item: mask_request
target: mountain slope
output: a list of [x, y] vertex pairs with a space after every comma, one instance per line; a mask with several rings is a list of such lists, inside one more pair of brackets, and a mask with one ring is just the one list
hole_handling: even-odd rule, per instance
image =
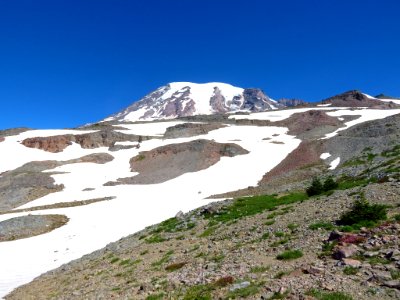
[[138, 121], [143, 120], [166, 119], [186, 116], [231, 113], [239, 111], [254, 112], [270, 110], [284, 107], [267, 96], [259, 89], [246, 89], [235, 87], [231, 85], [223, 83], [211, 83], [199, 84], [188, 82], [174, 82], [161, 87], [146, 96], [142, 99], [134, 103], [121, 112], [103, 120], [106, 121]]

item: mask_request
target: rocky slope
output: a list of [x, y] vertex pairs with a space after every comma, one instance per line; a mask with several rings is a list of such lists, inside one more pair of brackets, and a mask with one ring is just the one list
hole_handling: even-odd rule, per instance
[[[260, 193], [264, 196], [242, 198], [213, 203], [167, 220], [109, 245], [102, 249], [41, 276], [28, 285], [16, 289], [6, 299], [245, 299], [396, 299], [400, 297], [400, 254], [398, 250], [400, 239], [400, 173], [399, 114], [383, 119], [362, 123], [342, 132], [334, 138], [325, 140], [305, 139], [282, 163], [265, 175], [258, 185], [261, 190], [248, 189], [248, 195]], [[339, 222], [344, 213], [351, 210], [356, 200], [362, 199], [375, 204], [387, 204], [388, 220], [348, 229]], [[312, 112], [306, 112], [302, 118], [292, 114], [292, 120], [307, 120], [290, 129], [300, 135], [304, 132], [294, 128], [308, 128], [306, 124], [315, 124], [308, 131], [333, 126], [329, 131], [341, 126], [326, 115]], [[318, 196], [307, 196], [304, 191], [310, 184], [313, 175], [325, 179], [332, 176], [340, 185]], [[336, 169], [330, 170], [320, 157], [326, 151], [343, 158]], [[338, 148], [337, 143], [343, 144], [344, 148]], [[279, 186], [273, 182], [279, 178]]]

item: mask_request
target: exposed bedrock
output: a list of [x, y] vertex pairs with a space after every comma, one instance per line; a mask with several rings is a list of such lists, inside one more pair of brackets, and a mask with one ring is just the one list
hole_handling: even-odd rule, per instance
[[30, 215], [12, 218], [4, 221], [0, 222], [0, 242], [6, 241], [10, 241], [34, 236], [42, 234], [49, 232], [66, 224], [69, 219], [63, 215], [59, 215], [53, 214], [51, 215]]
[[103, 130], [95, 132], [77, 135], [63, 135], [44, 137], [38, 137], [28, 138], [22, 141], [22, 144], [27, 147], [35, 148], [54, 153], [61, 152], [73, 142], [78, 143], [83, 149], [91, 149], [101, 147], [112, 147], [117, 142], [122, 142], [126, 141], [135, 142], [139, 142], [153, 138], [154, 137], [126, 134], [110, 130]]
[[246, 154], [249, 152], [238, 145], [231, 143], [218, 143], [208, 140], [201, 139], [184, 143], [166, 145], [149, 151], [140, 152], [140, 154], [132, 158], [130, 162], [132, 172], [138, 172], [138, 175], [131, 177], [118, 179], [118, 182], [110, 182], [105, 185], [128, 184], [154, 184], [164, 182], [189, 172], [196, 172], [207, 168], [218, 162], [222, 156], [232, 157], [238, 155]]
[[211, 131], [214, 130], [221, 128], [226, 127], [226, 125], [215, 123], [206, 123], [208, 124], [200, 123], [186, 123], [182, 124], [178, 124], [174, 126], [168, 127], [164, 135], [164, 138], [173, 139], [171, 138], [189, 137], [199, 135], [206, 134]]
[[79, 158], [66, 161], [38, 161], [30, 162], [14, 170], [2, 173], [0, 179], [0, 211], [7, 211], [52, 193], [63, 190], [64, 186], [61, 184], [55, 184], [55, 180], [50, 176], [54, 173], [43, 171], [52, 169], [63, 165], [77, 163], [95, 163], [104, 164], [114, 159], [114, 157], [106, 153], [98, 153], [89, 155]]

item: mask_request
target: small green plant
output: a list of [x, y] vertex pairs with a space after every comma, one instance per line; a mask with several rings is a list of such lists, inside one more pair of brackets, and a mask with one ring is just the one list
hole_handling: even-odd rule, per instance
[[226, 295], [226, 299], [230, 299], [243, 298], [249, 297], [258, 293], [260, 288], [258, 285], [252, 283], [248, 286], [243, 288], [234, 290], [235, 291], [231, 291]]
[[261, 236], [261, 240], [265, 240], [269, 238], [270, 237], [270, 233], [268, 232], [265, 233]]
[[332, 223], [326, 222], [316, 222], [318, 223], [311, 224], [309, 227], [309, 229], [314, 230], [320, 229], [331, 230], [335, 227], [334, 226]]
[[290, 260], [297, 259], [303, 256], [303, 255], [302, 251], [298, 250], [288, 250], [284, 252], [276, 256], [278, 257], [275, 257], [279, 260]]
[[181, 263], [176, 263], [168, 265], [165, 269], [167, 271], [172, 272], [177, 270], [180, 269], [188, 263], [185, 262], [179, 262]]
[[215, 225], [214, 227], [210, 227], [204, 230], [203, 233], [200, 234], [199, 237], [207, 237], [215, 233], [215, 232], [217, 228]]
[[393, 219], [396, 221], [400, 221], [400, 214], [397, 214], [393, 216]]
[[347, 275], [353, 275], [357, 274], [358, 270], [357, 268], [349, 266], [347, 266], [343, 269], [343, 273]]
[[173, 250], [171, 250], [169, 251], [163, 255], [163, 257], [158, 261], [152, 263], [151, 265], [154, 267], [158, 267], [167, 262], [170, 258], [173, 253], [174, 253]]
[[166, 241], [166, 239], [165, 238], [158, 234], [155, 234], [145, 239], [145, 242], [150, 244], [153, 243], [160, 243]]
[[269, 220], [264, 223], [264, 224], [268, 226], [272, 225], [276, 222], [273, 220]]
[[281, 231], [278, 231], [273, 234], [277, 237], [284, 237], [285, 235], [285, 233]]
[[395, 280], [400, 279], [400, 270], [396, 270], [394, 269], [390, 271], [391, 276], [393, 280]]
[[291, 223], [287, 225], [287, 228], [292, 231], [293, 231], [298, 228], [299, 225], [292, 223]]
[[255, 266], [251, 268], [250, 271], [252, 273], [262, 273], [268, 270], [269, 268], [270, 267], [262, 266]]
[[290, 274], [288, 273], [290, 272], [281, 271], [279, 272], [276, 274], [275, 274], [273, 278], [276, 279], [280, 279], [286, 275]]
[[314, 289], [312, 289], [305, 294], [311, 296], [319, 300], [352, 300], [354, 299], [350, 296], [344, 293], [340, 292], [324, 292]]
[[160, 300], [164, 299], [165, 294], [163, 293], [158, 293], [160, 294], [155, 294], [147, 296], [146, 299], [147, 300]]
[[183, 300], [210, 300], [212, 299], [211, 292], [213, 288], [209, 285], [196, 285], [188, 288], [183, 298]]
[[277, 247], [277, 246], [285, 244], [289, 242], [289, 239], [287, 238], [283, 238], [285, 239], [281, 239], [270, 244], [272, 245], [269, 246], [273, 247]]
[[121, 259], [117, 257], [115, 257], [111, 259], [110, 263], [113, 264], [119, 261]]

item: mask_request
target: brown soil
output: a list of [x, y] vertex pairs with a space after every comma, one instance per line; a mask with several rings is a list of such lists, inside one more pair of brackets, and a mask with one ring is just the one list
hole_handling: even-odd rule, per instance
[[215, 123], [210, 123], [206, 124], [202, 123], [183, 123], [185, 124], [180, 124], [170, 127], [167, 128], [165, 134], [164, 133], [164, 138], [174, 138], [189, 137], [199, 135], [206, 134], [211, 131], [214, 130], [221, 128], [226, 127], [226, 125]]

